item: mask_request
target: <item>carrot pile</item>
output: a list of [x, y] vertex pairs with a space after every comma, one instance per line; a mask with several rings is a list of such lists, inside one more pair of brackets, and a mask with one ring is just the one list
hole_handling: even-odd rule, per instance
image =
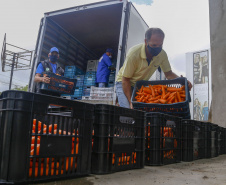
[[[73, 161], [75, 170], [77, 167], [77, 158], [76, 156], [74, 160], [73, 158], [75, 157], [66, 157], [62, 159], [61, 166], [59, 160], [57, 162], [55, 158], [42, 158], [41, 161], [40, 170], [39, 167], [39, 161], [38, 154], [39, 156], [40, 146], [41, 136], [32, 136], [31, 143], [31, 148], [30, 155], [32, 156], [36, 155], [37, 157], [35, 162], [32, 157], [30, 160], [29, 177], [31, 177], [33, 172], [32, 169], [35, 163], [35, 172], [34, 176], [37, 177], [38, 175], [38, 171], [40, 171], [39, 174], [41, 176], [46, 175], [54, 175], [54, 170], [56, 170], [56, 175], [60, 174], [59, 173], [63, 174], [64, 172], [64, 167], [66, 172], [68, 171], [69, 165], [70, 163], [70, 169], [73, 169]], [[62, 134], [62, 130], [60, 129], [59, 129], [57, 134], [57, 124], [52, 125], [49, 125], [48, 130], [49, 134], [48, 135], [54, 134], [55, 135], [60, 135]], [[79, 144], [78, 131], [77, 133], [76, 144], [76, 148], [74, 148], [75, 138], [76, 137], [72, 137], [72, 145], [71, 154], [75, 154], [74, 153], [78, 154]], [[38, 121], [38, 133], [46, 134], [47, 132], [47, 126], [46, 124], [42, 124], [42, 122]], [[36, 119], [33, 119], [33, 126], [32, 133], [35, 134], [36, 132]], [[72, 133], [64, 131], [63, 132], [63, 135], [75, 135], [75, 129]], [[36, 154], [34, 154], [35, 148], [34, 148], [36, 145]], [[53, 130], [54, 128], [53, 133], [52, 132], [52, 128]], [[45, 175], [44, 173], [45, 170]]]
[[185, 86], [180, 87], [180, 88], [173, 87], [169, 87], [165, 85], [150, 85], [147, 87], [142, 86], [136, 93], [137, 94], [135, 98], [138, 101], [136, 102], [150, 103], [165, 104], [169, 104], [181, 102], [185, 101], [186, 96], [185, 91]]
[[[177, 140], [175, 139], [170, 139], [171, 138], [175, 137], [174, 134], [174, 133], [171, 127], [163, 127], [163, 128], [161, 126], [160, 135], [163, 137], [160, 137], [160, 144], [163, 140], [163, 145], [161, 145], [163, 149], [166, 148], [167, 148], [166, 145], [166, 138], [169, 138], [169, 142], [174, 142], [174, 148], [174, 149], [167, 150], [164, 150], [163, 153], [163, 157], [166, 159], [173, 159], [175, 154], [175, 150], [173, 150], [178, 148], [177, 147]], [[151, 142], [150, 142], [152, 138], [150, 138], [151, 134], [151, 126], [146, 126], [146, 136], [149, 136], [146, 139], [146, 147], [149, 149], [151, 146]], [[162, 133], [162, 129], [163, 129], [163, 135]], [[150, 160], [149, 156], [148, 159], [149, 160]], [[147, 124], [150, 125], [150, 123]]]
[[[125, 153], [122, 153], [121, 157], [118, 157], [118, 166], [123, 165], [129, 165], [130, 163], [130, 157], [131, 157], [131, 161], [132, 165], [134, 163], [135, 165], [136, 161], [136, 152], [132, 152], [132, 156], [129, 156]], [[113, 154], [112, 158], [112, 162], [113, 166], [115, 164], [115, 160], [116, 160], [115, 154]]]
[[[132, 156], [127, 155], [126, 153], [122, 153], [120, 158], [119, 156], [118, 159], [118, 166], [123, 165], [127, 165], [125, 164], [129, 165], [130, 163], [130, 158], [131, 160], [132, 165], [134, 163], [135, 165], [136, 161], [136, 152], [132, 152]], [[112, 165], [116, 164], [115, 163], [116, 158], [115, 153], [113, 153], [112, 158]], [[110, 150], [110, 138], [108, 138], [108, 153]], [[94, 139], [93, 137], [92, 140], [92, 148], [93, 150]], [[114, 137], [119, 137], [119, 135], [114, 134]], [[94, 129], [92, 132], [92, 136], [94, 136]]]

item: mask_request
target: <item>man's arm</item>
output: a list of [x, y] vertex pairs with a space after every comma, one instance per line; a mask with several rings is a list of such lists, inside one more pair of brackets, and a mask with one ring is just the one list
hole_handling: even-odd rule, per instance
[[37, 73], [36, 74], [34, 80], [35, 82], [39, 82], [50, 83], [50, 78], [48, 77], [44, 77], [46, 76], [42, 77], [41, 78], [41, 74]]
[[170, 71], [166, 72], [164, 72], [165, 75], [168, 80], [174, 79], [180, 77], [173, 72], [172, 71], [171, 69]]
[[122, 77], [122, 85], [124, 93], [126, 96], [129, 102], [131, 110], [132, 109], [133, 109], [132, 103], [131, 100], [132, 94], [131, 87], [130, 78]]
[[[173, 71], [172, 73], [172, 70], [171, 70], [167, 72], [164, 72], [165, 75], [168, 80], [177, 78], [180, 76], [176, 75]], [[190, 91], [193, 86], [192, 85], [190, 81], [188, 80], [187, 79], [189, 90]], [[181, 77], [183, 77], [182, 75]]]

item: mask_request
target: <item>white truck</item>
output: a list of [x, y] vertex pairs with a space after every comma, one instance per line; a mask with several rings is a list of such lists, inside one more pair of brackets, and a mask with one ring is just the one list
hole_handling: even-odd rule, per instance
[[[59, 49], [60, 53], [59, 65], [64, 68], [66, 66], [74, 65], [85, 71], [88, 60], [95, 60], [100, 58], [105, 53], [106, 49], [110, 47], [114, 50], [114, 61], [116, 61], [116, 75], [124, 62], [124, 60], [128, 49], [137, 44], [144, 42], [144, 38], [145, 32], [148, 28], [148, 26], [132, 3], [125, 0], [109, 0], [111, 1], [106, 1], [69, 8], [45, 13], [43, 18], [41, 20], [35, 51], [29, 83], [29, 91], [34, 92], [34, 78], [37, 65], [40, 61], [47, 59], [50, 48], [54, 46]], [[116, 95], [114, 95], [114, 100], [116, 99]]]

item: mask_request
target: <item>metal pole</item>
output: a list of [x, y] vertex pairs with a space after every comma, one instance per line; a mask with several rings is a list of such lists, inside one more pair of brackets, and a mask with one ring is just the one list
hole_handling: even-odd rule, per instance
[[9, 86], [9, 90], [11, 90], [12, 80], [14, 67], [15, 59], [16, 53], [14, 53], [13, 56], [13, 60], [11, 69], [10, 82]]

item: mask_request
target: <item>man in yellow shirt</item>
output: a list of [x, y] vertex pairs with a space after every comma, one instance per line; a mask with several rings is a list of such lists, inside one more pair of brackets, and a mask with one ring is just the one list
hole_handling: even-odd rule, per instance
[[[145, 34], [145, 43], [137, 45], [131, 48], [128, 52], [125, 60], [123, 65], [119, 71], [117, 76], [116, 83], [116, 93], [118, 98], [119, 106], [127, 108], [133, 108], [131, 101], [132, 91], [133, 87], [137, 81], [144, 80], [149, 80], [158, 67], [160, 66], [165, 75], [167, 79], [171, 79], [178, 78], [176, 74], [172, 72], [171, 68], [166, 52], [162, 49], [164, 38], [164, 33], [161, 29], [157, 28], [149, 28]], [[189, 89], [192, 89], [192, 84], [188, 81]]]

